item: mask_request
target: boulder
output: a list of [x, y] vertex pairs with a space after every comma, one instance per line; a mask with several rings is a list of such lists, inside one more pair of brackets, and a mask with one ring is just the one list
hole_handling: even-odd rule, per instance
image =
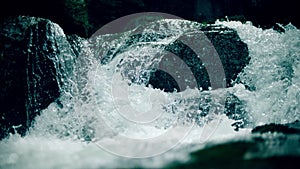
[[[146, 67], [146, 69], [152, 69], [150, 72], [150, 79], [146, 81], [146, 85], [150, 85], [155, 88], [161, 89], [168, 92], [173, 92], [175, 88], [178, 92], [184, 90], [188, 87], [192, 88], [196, 87], [200, 89], [207, 90], [212, 86], [212, 80], [219, 81], [219, 84], [224, 80], [224, 85], [220, 85], [218, 87], [230, 87], [237, 76], [249, 62], [250, 59], [247, 45], [240, 39], [235, 30], [219, 25], [206, 25], [184, 20], [166, 19], [140, 25], [135, 31], [128, 34], [118, 37], [125, 40], [120, 41], [118, 45], [112, 45], [103, 50], [105, 53], [101, 59], [101, 64], [107, 64], [118, 55], [128, 52], [127, 51], [135, 49], [136, 46], [142, 48], [146, 46], [151, 46], [160, 50], [167, 51], [165, 58], [170, 57], [166, 55], [172, 54], [176, 56], [188, 66], [192, 73], [192, 75], [183, 74], [181, 75], [191, 79], [173, 79], [179, 74], [169, 74], [175, 71], [179, 70], [180, 65], [176, 65], [178, 60], [174, 62], [166, 61], [162, 58], [161, 63], [167, 65], [163, 68], [170, 70], [167, 72], [156, 67]], [[135, 52], [136, 57], [141, 57], [145, 52], [150, 53], [146, 48], [144, 52], [141, 50]], [[193, 83], [179, 84], [175, 82], [182, 81], [192, 81], [195, 79], [197, 84]], [[223, 78], [217, 75], [223, 72], [225, 73], [225, 79], [220, 79]], [[140, 82], [137, 78], [130, 77], [129, 79]], [[127, 59], [132, 56], [125, 55], [124, 61]], [[216, 60], [220, 59], [220, 64], [218, 65]], [[187, 44], [182, 38], [187, 38]], [[136, 77], [140, 72], [134, 72]], [[135, 69], [133, 67], [126, 69]], [[199, 49], [196, 54], [195, 50]], [[190, 34], [195, 34], [192, 36], [188, 35]], [[156, 55], [154, 53], [148, 55]], [[188, 31], [195, 31], [192, 33]], [[155, 58], [157, 56], [150, 56]], [[211, 69], [209, 74], [209, 69]]]
[[[60, 27], [56, 24], [46, 19], [31, 17], [20, 16], [20, 17], [8, 19], [0, 25], [0, 50], [1, 54], [0, 61], [0, 99], [1, 115], [0, 123], [1, 129], [0, 134], [0, 138], [2, 138], [11, 132], [13, 133], [16, 131], [23, 135], [25, 134], [27, 128], [30, 126], [33, 119], [40, 111], [45, 108], [59, 96], [59, 86], [62, 83], [57, 81], [58, 77], [56, 69], [64, 66], [76, 56], [79, 52], [78, 38], [74, 37], [66, 37]], [[58, 64], [60, 59], [66, 60], [62, 64]]]
[[[140, 22], [135, 29], [122, 31], [118, 29], [118, 33], [103, 36], [100, 31], [90, 40], [94, 46], [95, 56], [100, 58], [102, 64], [115, 64], [116, 71], [121, 73], [124, 79], [128, 80], [129, 84], [133, 83], [142, 84], [168, 92], [181, 92], [188, 88], [198, 88], [202, 90], [217, 89], [211, 85], [213, 80], [218, 81], [219, 88], [224, 88], [232, 86], [231, 82], [235, 81], [236, 77], [250, 61], [247, 45], [241, 41], [235, 30], [219, 25], [205, 25], [185, 20], [175, 19], [159, 19], [152, 22]], [[170, 106], [170, 113], [179, 113], [175, 108], [181, 104], [192, 106], [189, 110], [195, 110], [188, 112], [180, 112], [188, 115], [188, 119], [195, 120], [201, 126], [203, 117], [206, 117], [215, 105], [217, 99], [213, 100], [213, 96], [202, 94], [188, 100], [184, 100]], [[237, 122], [233, 124], [236, 130], [247, 125], [247, 113], [244, 106], [246, 104], [233, 94], [228, 93], [223, 95], [217, 95], [216, 98], [224, 98], [220, 103], [225, 106], [223, 110], [226, 115]], [[220, 68], [216, 60], [220, 61], [221, 66]], [[128, 24], [120, 27], [129, 27]], [[209, 76], [209, 68], [212, 73]], [[183, 68], [187, 66], [189, 70]], [[222, 74], [222, 71], [224, 76], [218, 76]]]
[[[226, 27], [215, 25], [201, 25], [198, 30], [202, 31], [211, 42], [218, 54], [223, 66], [226, 78], [226, 87], [230, 87], [232, 86], [231, 82], [235, 80], [237, 76], [248, 63], [249, 63], [250, 59], [247, 45], [240, 39], [235, 30]], [[196, 79], [198, 84], [198, 88], [206, 90], [211, 86], [210, 82], [210, 78], [207, 73], [204, 66], [202, 61], [197, 57], [196, 53], [192, 51], [189, 47], [178, 41], [174, 43], [170, 44], [165, 48], [169, 51], [175, 54], [185, 61], [192, 71]], [[155, 71], [155, 72], [151, 74], [150, 83], [153, 87], [161, 88], [167, 91], [171, 91], [172, 92], [174, 88], [169, 88], [175, 86], [176, 84], [165, 86], [167, 87], [160, 87], [164, 84], [170, 84], [171, 82], [168, 77], [163, 75], [159, 72]], [[156, 84], [151, 82], [160, 81]], [[159, 77], [160, 80], [155, 79]], [[166, 81], [162, 80], [160, 79], [166, 79]], [[175, 88], [179, 91], [179, 88]]]
[[[289, 169], [293, 169], [300, 159], [299, 154], [294, 154], [292, 155], [288, 153], [290, 150], [289, 148], [297, 149], [296, 147], [284, 147], [291, 143], [290, 142], [284, 141], [274, 146], [274, 141], [257, 142], [251, 141], [235, 141], [231, 142], [226, 142], [224, 143], [206, 146], [206, 147], [200, 150], [190, 153], [189, 161], [185, 162], [173, 162], [169, 164], [166, 168], [180, 169], [181, 168], [215, 168], [230, 169], [234, 168], [245, 169], [254, 169], [252, 168], [261, 169], [266, 168], [279, 169], [284, 168]], [[271, 152], [281, 151], [279, 150], [287, 152], [282, 154], [276, 152], [273, 156]], [[299, 141], [293, 140], [293, 143], [299, 147]], [[265, 155], [269, 153], [271, 155]]]
[[273, 123], [260, 126], [255, 127], [252, 131], [252, 133], [274, 133], [274, 132], [286, 134], [296, 134], [300, 135], [300, 121], [296, 121], [292, 123], [282, 124], [277, 124]]
[[253, 135], [250, 139], [217, 143], [210, 143], [200, 150], [190, 153], [189, 161], [185, 162], [173, 162], [169, 164], [168, 168], [197, 168], [201, 167], [208, 168], [239, 168], [243, 169], [262, 168], [294, 168], [294, 164], [297, 164], [300, 159], [299, 149], [300, 141], [299, 143], [300, 135], [300, 123], [297, 119], [297, 121], [285, 124], [271, 124], [255, 127], [252, 131]]

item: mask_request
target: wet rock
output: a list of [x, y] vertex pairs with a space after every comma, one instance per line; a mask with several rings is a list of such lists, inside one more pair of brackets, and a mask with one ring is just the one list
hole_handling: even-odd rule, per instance
[[245, 108], [246, 103], [245, 103], [242, 101], [236, 96], [234, 94], [228, 93], [226, 97], [225, 104], [225, 109], [224, 113], [226, 114], [228, 118], [235, 120], [236, 122], [231, 125], [236, 128], [233, 129], [237, 131], [241, 128], [245, 127], [248, 123], [248, 113]]
[[[176, 79], [177, 74], [170, 75], [169, 73], [180, 69], [176, 63], [170, 64], [170, 61], [167, 61], [165, 68], [171, 71], [163, 73], [159, 68], [151, 70], [150, 78], [146, 85], [151, 85], [152, 87], [161, 89], [169, 92], [173, 92], [174, 88], [178, 91], [184, 90], [188, 87], [193, 88], [197, 88], [207, 90], [212, 86], [211, 81], [218, 81], [219, 85], [218, 88], [223, 87], [230, 87], [237, 76], [248, 63], [249, 63], [250, 59], [247, 45], [241, 41], [235, 30], [223, 26], [213, 25], [204, 25], [194, 22], [177, 20], [178, 27], [185, 28], [190, 27], [197, 30], [199, 34], [204, 33], [203, 37], [196, 39], [191, 39], [190, 42], [194, 48], [201, 48], [202, 51], [197, 54], [195, 52], [191, 45], [183, 43], [179, 38], [167, 44], [161, 43], [161, 39], [167, 39], [169, 35], [175, 37], [178, 35], [173, 35], [167, 31], [157, 31], [154, 33], [149, 33], [146, 31], [142, 31], [142, 33], [137, 35], [132, 35], [128, 37], [122, 37], [125, 39], [122, 45], [118, 46], [118, 48], [113, 48], [107, 52], [106, 56], [102, 57], [102, 63], [105, 64], [118, 55], [124, 52], [129, 48], [135, 46], [143, 46], [141, 43], [154, 44], [156, 48], [159, 48], [169, 52], [177, 56], [188, 66], [192, 73], [192, 75], [182, 74], [183, 77]], [[174, 20], [163, 20], [157, 22], [140, 26], [140, 30], [149, 30], [155, 23], [157, 27], [161, 26], [165, 29], [172, 29]], [[218, 65], [212, 65], [212, 62], [206, 63], [201, 58], [211, 58], [215, 56], [214, 48], [217, 54], [216, 58], [220, 59], [222, 64], [219, 71]], [[219, 72], [224, 71], [226, 79], [223, 79], [214, 73], [221, 73]], [[207, 71], [209, 67], [215, 71], [209, 76]], [[191, 83], [195, 78], [197, 85]], [[175, 84], [179, 81], [186, 84]], [[186, 36], [188, 33], [182, 33], [182, 36]], [[222, 80], [226, 80], [224, 85]], [[202, 57], [197, 55], [201, 53]], [[190, 79], [181, 79], [187, 77]], [[164, 59], [160, 62], [163, 63]]]
[[[1, 115], [0, 124], [1, 128], [0, 135], [1, 139], [10, 132], [14, 132], [13, 126], [20, 134], [24, 135], [27, 129], [30, 125], [33, 119], [41, 110], [45, 108], [60, 95], [56, 69], [66, 65], [79, 50], [76, 46], [72, 48], [61, 28], [49, 20], [31, 17], [20, 16], [20, 17], [8, 19], [0, 25], [0, 51], [1, 55], [0, 60], [0, 99]], [[77, 40], [73, 37], [68, 37], [71, 44]], [[60, 59], [67, 60], [62, 64], [56, 60]], [[60, 64], [55, 66], [54, 62]]]
[[151, 75], [148, 84], [147, 82], [147, 86], [151, 85], [152, 87], [160, 89], [166, 92], [174, 92], [174, 90], [179, 91], [180, 91], [180, 89], [177, 83], [171, 75], [161, 70], [156, 70], [152, 72], [151, 71]]
[[82, 44], [84, 39], [77, 35], [66, 35], [67, 40], [70, 45], [71, 49], [71, 50], [75, 55], [77, 57], [79, 56], [82, 50], [83, 46], [83, 44]]
[[[267, 168], [278, 169], [285, 168], [289, 169], [293, 169], [300, 159], [300, 155], [292, 155], [286, 154], [265, 156], [264, 152], [271, 151], [268, 144], [264, 145], [265, 144], [248, 141], [240, 141], [236, 142], [232, 142], [215, 145], [207, 146], [207, 147], [190, 154], [190, 160], [184, 163], [174, 162], [165, 168], [208, 168], [210, 169], [215, 168], [230, 169], [234, 168], [245, 169], [262, 169]], [[251, 157], [251, 152], [256, 152], [254, 151], [258, 151], [258, 155]], [[288, 151], [288, 148], [283, 150]]]
[[286, 134], [300, 134], [300, 121], [296, 121], [292, 123], [282, 124], [275, 124], [273, 123], [261, 126], [259, 126], [255, 127], [252, 131], [252, 133], [274, 133], [274, 132]]
[[[202, 25], [200, 29], [206, 36], [211, 42], [216, 50], [223, 65], [224, 70], [226, 78], [226, 86], [223, 87], [228, 87], [232, 86], [231, 82], [235, 80], [237, 76], [237, 74], [241, 72], [244, 67], [249, 63], [250, 59], [247, 45], [241, 41], [235, 30], [221, 26], [213, 25]], [[198, 84], [198, 88], [203, 88], [201, 89], [207, 90], [211, 86], [210, 81], [213, 77], [209, 77], [205, 68], [201, 60], [197, 59], [197, 56], [191, 49], [179, 42], [175, 42], [179, 44], [170, 44], [166, 49], [177, 55], [184, 60], [187, 65], [191, 68], [196, 79]], [[151, 78], [155, 78], [153, 75]]]
[[172, 168], [235, 168], [248, 169], [257, 168], [261, 169], [266, 168], [278, 169], [285, 168], [289, 168], [293, 169], [300, 159], [299, 143], [300, 137], [300, 125], [299, 121], [294, 121], [296, 122], [285, 124], [270, 124], [257, 127], [252, 130], [253, 135], [252, 135], [251, 139], [236, 141], [232, 141], [221, 143], [210, 143], [200, 150], [190, 153], [190, 157], [189, 161], [182, 163], [183, 162], [172, 163], [167, 167]]

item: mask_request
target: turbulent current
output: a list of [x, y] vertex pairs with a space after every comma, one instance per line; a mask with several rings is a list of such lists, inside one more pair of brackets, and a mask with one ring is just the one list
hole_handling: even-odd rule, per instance
[[[180, 26], [173, 20], [173, 24], [168, 29], [158, 28], [158, 32], [165, 36], [144, 37], [154, 38], [157, 43], [152, 44], [145, 41], [123, 50], [121, 46], [130, 31], [119, 34], [105, 35], [89, 40], [83, 40], [82, 44], [83, 48], [81, 56], [77, 59], [64, 57], [53, 58], [57, 70], [57, 78], [60, 83], [61, 97], [56, 101], [52, 103], [36, 117], [33, 125], [24, 138], [16, 134], [5, 139], [0, 142], [0, 168], [73, 168], [162, 167], [174, 161], [186, 162], [190, 159], [189, 153], [196, 150], [203, 149], [206, 145], [238, 140], [247, 140], [251, 138], [250, 130], [255, 126], [271, 123], [285, 124], [300, 119], [300, 31], [292, 25], [281, 26], [285, 33], [280, 33], [272, 29], [264, 30], [251, 25], [251, 23], [232, 22], [216, 22], [215, 25], [223, 25], [236, 30], [242, 41], [248, 45], [250, 62], [238, 76], [232, 87], [213, 89], [204, 91], [191, 87], [179, 92], [165, 92], [147, 85], [152, 68], [157, 67], [166, 51], [156, 46], [166, 44], [174, 41], [189, 28]], [[233, 95], [239, 99], [243, 108], [238, 119], [230, 118], [224, 114], [226, 96]], [[244, 123], [243, 127], [236, 131], [233, 123]], [[57, 34], [63, 35], [63, 31], [57, 28]], [[151, 29], [143, 30], [151, 35]]]

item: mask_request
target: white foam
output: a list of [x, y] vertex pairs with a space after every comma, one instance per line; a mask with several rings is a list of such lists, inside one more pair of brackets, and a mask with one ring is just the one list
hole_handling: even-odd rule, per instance
[[[130, 51], [126, 55], [118, 56], [109, 65], [101, 65], [94, 55], [93, 51], [87, 50], [86, 58], [76, 64], [77, 71], [75, 75], [69, 79], [72, 85], [65, 87], [60, 99], [62, 103], [53, 103], [37, 117], [34, 126], [24, 138], [14, 135], [0, 142], [0, 168], [20, 168], [24, 169], [37, 168], [105, 168], [142, 166], [147, 167], [161, 167], [174, 160], [185, 161], [189, 159], [188, 153], [195, 150], [194, 144], [198, 148], [204, 147], [208, 143], [213, 142], [217, 143], [237, 139], [247, 139], [249, 135], [249, 129], [245, 129], [235, 132], [231, 124], [235, 122], [222, 115], [222, 97], [228, 92], [232, 93], [245, 103], [246, 110], [250, 117], [249, 121], [255, 125], [275, 122], [280, 123], [293, 121], [299, 119], [300, 101], [300, 66], [299, 47], [300, 41], [299, 31], [290, 25], [286, 29], [286, 33], [279, 33], [273, 30], [262, 30], [251, 25], [232, 21], [216, 23], [236, 29], [242, 40], [247, 43], [251, 59], [250, 63], [239, 76], [243, 83], [256, 89], [251, 91], [247, 90], [243, 84], [236, 84], [233, 88], [200, 92], [194, 89], [189, 89], [180, 93], [165, 93], [159, 90], [135, 84], [128, 84], [127, 77], [129, 68], [135, 72], [150, 64], [149, 59], [143, 49]], [[176, 148], [172, 147], [162, 154], [152, 158], [142, 159], [130, 159], [118, 157], [101, 149], [96, 143], [109, 143], [117, 151], [134, 154], [155, 151], [149, 144], [129, 145], [120, 144], [120, 137], [126, 137], [132, 139], [151, 139], [165, 134], [172, 130], [168, 136], [163, 138], [163, 142], [154, 145], [159, 148], [176, 143]], [[187, 122], [187, 113], [196, 111], [195, 103], [199, 98], [209, 96], [212, 101], [207, 104], [212, 104], [217, 108], [207, 118], [203, 118], [202, 126], [196, 126], [194, 121]], [[128, 56], [126, 61], [130, 61], [138, 66], [127, 64], [120, 64], [120, 58]], [[151, 120], [135, 123], [139, 117], [145, 117], [151, 113], [156, 115], [145, 118]], [[134, 54], [139, 54], [141, 58], [133, 58]], [[137, 114], [125, 110], [129, 109], [135, 110]], [[119, 65], [121, 69], [114, 69]]]

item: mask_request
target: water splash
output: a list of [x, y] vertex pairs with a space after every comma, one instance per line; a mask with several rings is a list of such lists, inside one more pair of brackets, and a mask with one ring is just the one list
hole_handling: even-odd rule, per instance
[[[29, 133], [37, 133], [45, 135], [46, 133], [57, 134], [59, 138], [70, 137], [89, 141], [119, 134], [139, 128], [143, 129], [145, 126], [129, 120], [124, 116], [139, 116], [143, 118], [147, 116], [158, 116], [151, 120], [155, 121], [149, 125], [157, 129], [166, 129], [170, 128], [178, 123], [186, 125], [188, 120], [191, 124], [195, 122], [200, 126], [206, 123], [208, 117], [202, 118], [208, 114], [221, 114], [225, 110], [221, 107], [224, 103], [221, 98], [225, 97], [224, 93], [215, 94], [215, 99], [211, 98], [205, 102], [206, 107], [213, 107], [217, 105], [216, 110], [208, 109], [201, 110], [203, 105], [193, 106], [194, 103], [204, 100], [207, 94], [200, 94], [197, 89], [192, 89], [179, 94], [173, 93], [166, 93], [160, 90], [145, 86], [148, 82], [151, 71], [159, 64], [166, 52], [164, 49], [166, 45], [172, 43], [181, 36], [189, 36], [198, 29], [200, 25], [192, 22], [180, 20], [162, 20], [145, 26], [141, 26], [131, 31], [117, 34], [97, 36], [81, 43], [84, 45], [81, 55], [68, 67], [72, 67], [72, 73], [66, 74], [64, 68], [58, 68], [58, 76], [61, 81], [65, 82], [61, 88], [61, 97], [57, 102], [53, 103], [37, 117], [34, 126]], [[174, 104], [177, 110], [176, 114], [173, 110], [168, 110], [168, 105]], [[67, 62], [56, 59], [56, 61], [59, 66]], [[104, 129], [106, 125], [110, 126], [114, 131]], [[181, 98], [188, 93], [193, 93], [188, 95], [192, 98]], [[142, 112], [147, 106], [150, 112]], [[135, 33], [138, 30], [142, 30], [140, 34]], [[134, 97], [127, 96], [129, 92]], [[181, 103], [176, 105], [177, 101]], [[152, 33], [155, 28], [156, 32]], [[211, 111], [211, 113], [204, 111]]]
[[244, 99], [247, 103], [247, 111], [252, 118], [254, 125], [270, 123], [283, 123], [292, 122], [300, 118], [299, 109], [300, 98], [299, 100], [300, 88], [299, 84], [300, 77], [299, 75], [300, 57], [299, 53], [300, 49], [300, 33], [297, 28], [290, 24], [284, 27], [286, 33], [280, 33], [271, 29], [265, 30], [252, 26], [251, 23], [243, 24], [239, 22], [230, 21], [232, 22], [216, 22], [219, 24], [223, 24], [236, 30], [243, 41], [247, 43], [251, 60], [249, 64], [239, 76], [237, 82], [246, 85], [249, 91], [244, 91], [248, 94], [238, 97]]
[[[132, 46], [135, 50], [127, 49], [119, 55], [112, 49], [118, 49], [120, 44], [125, 43], [124, 34], [111, 36], [121, 36], [110, 44], [104, 43], [110, 35], [105, 35], [97, 39], [100, 51], [92, 51], [88, 46], [88, 41], [83, 41], [85, 57], [77, 58], [71, 66], [75, 73], [69, 73], [67, 77], [61, 70], [57, 73], [65, 83], [60, 98], [36, 117], [34, 126], [30, 130], [27, 136], [23, 138], [14, 135], [0, 142], [0, 166], [6, 168], [33, 168], [37, 166], [44, 168], [87, 168], [112, 167], [134, 167], [138, 166], [153, 167], [160, 167], [169, 162], [175, 160], [184, 161], [188, 160], [188, 153], [205, 145], [200, 143], [212, 141], [221, 142], [225, 140], [233, 140], [239, 133], [245, 138], [243, 131], [235, 132], [231, 124], [237, 121], [229, 119], [225, 116], [222, 97], [232, 94], [242, 101], [245, 110], [243, 116], [249, 122], [249, 126], [274, 122], [279, 123], [291, 122], [299, 119], [300, 101], [300, 73], [299, 60], [300, 41], [299, 30], [291, 25], [285, 26], [285, 33], [279, 33], [273, 30], [264, 30], [255, 27], [250, 24], [243, 24], [239, 22], [229, 21], [231, 22], [215, 22], [220, 24], [236, 29], [242, 40], [248, 44], [251, 60], [250, 64], [239, 75], [234, 87], [230, 88], [201, 92], [196, 89], [188, 89], [180, 93], [166, 93], [160, 90], [147, 87], [142, 84], [147, 81], [148, 73], [144, 68], [149, 68], [153, 60], [146, 51], [157, 53], [156, 49]], [[130, 165], [126, 159], [120, 159], [101, 150], [94, 144], [89, 144], [98, 140], [107, 139], [112, 141], [120, 135], [124, 135], [134, 138], [157, 136], [164, 132], [175, 124], [184, 127], [197, 122], [198, 127], [193, 128], [179, 147], [155, 158], [140, 160], [131, 160]], [[132, 124], [120, 117], [119, 111], [124, 110], [128, 102], [119, 98], [117, 107], [115, 104], [116, 100], [112, 96], [112, 88], [113, 84], [129, 91], [128, 97], [134, 109], [143, 114], [150, 109], [155, 110], [160, 120], [147, 126]], [[211, 133], [203, 133], [204, 128], [214, 128], [216, 123], [219, 127]], [[148, 149], [152, 147], [136, 147], [136, 151]], [[101, 59], [98, 57], [103, 55], [103, 51], [110, 56]], [[182, 28], [174, 27], [175, 36]], [[110, 125], [114, 132], [106, 128]], [[210, 139], [201, 139], [201, 132], [203, 137]], [[137, 59], [134, 55], [142, 56]], [[159, 40], [162, 44], [165, 40]], [[57, 60], [58, 66], [61, 61]]]

